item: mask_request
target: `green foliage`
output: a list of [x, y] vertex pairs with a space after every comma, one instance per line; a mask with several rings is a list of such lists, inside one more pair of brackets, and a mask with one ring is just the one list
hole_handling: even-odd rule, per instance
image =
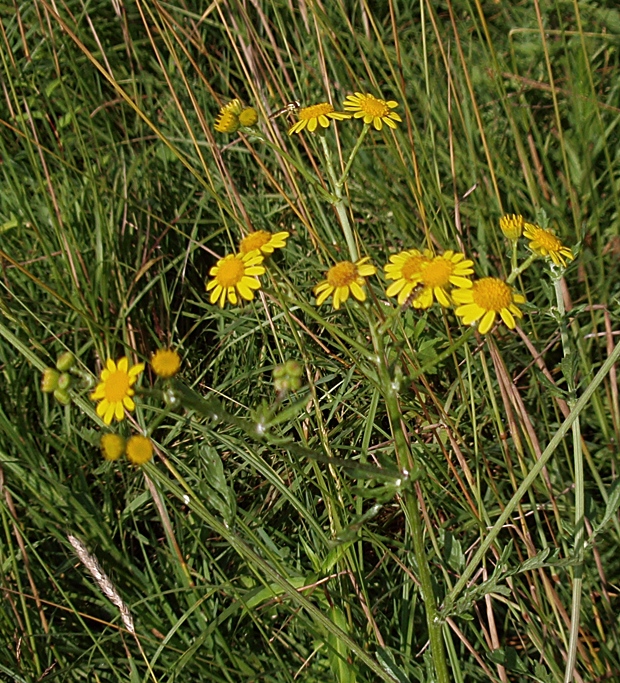
[[[363, 3], [119, 3], [34, 0], [3, 12], [0, 195], [0, 562], [5, 609], [0, 614], [0, 670], [7, 680], [190, 681], [439, 681], [435, 622], [454, 681], [562, 681], [571, 652], [583, 681], [620, 670], [620, 644], [613, 586], [620, 581], [618, 455], [620, 410], [615, 370], [593, 381], [617, 342], [620, 244], [620, 196], [618, 42], [620, 15], [614, 3]], [[502, 325], [484, 337], [462, 327], [452, 309], [404, 307], [388, 297], [381, 266], [402, 249], [461, 250], [475, 261], [476, 276], [509, 277], [528, 300], [517, 333]], [[106, 357], [147, 361], [154, 350], [171, 345], [183, 355], [181, 378], [161, 381], [146, 369], [131, 417], [115, 426], [121, 434], [149, 433], [158, 455], [143, 468], [102, 460], [98, 445], [102, 426], [89, 395]], [[289, 231], [287, 245], [269, 258], [260, 293], [242, 306], [213, 306], [205, 289], [210, 269], [251, 230]], [[361, 121], [333, 121], [324, 134], [286, 136], [294, 116], [267, 117], [288, 102], [333, 102], [337, 111], [353, 91], [397, 101], [402, 124], [363, 135]], [[351, 241], [342, 231], [348, 217], [355, 247], [380, 270], [366, 281], [367, 303], [316, 306], [312, 290], [334, 263], [350, 258]], [[504, 212], [550, 228], [577, 256], [562, 275], [542, 258], [517, 273], [529, 254], [523, 240], [512, 254], [497, 225]], [[116, 605], [75, 555], [66, 534], [82, 539], [135, 619], [135, 636], [127, 628]], [[227, 137], [212, 128], [222, 106], [236, 97], [259, 112], [258, 126]], [[560, 440], [523, 495], [513, 498], [580, 397], [591, 388], [591, 396], [578, 408], [581, 431]], [[356, 143], [360, 144], [338, 195], [324, 161], [327, 148], [338, 179]], [[439, 618], [429, 626], [423, 567], [427, 566]], [[59, 402], [55, 365], [63, 353], [70, 382]], [[569, 635], [575, 590], [581, 595], [579, 642]], [[490, 533], [507, 508], [510, 519]], [[491, 538], [479, 563], [474, 553]]]

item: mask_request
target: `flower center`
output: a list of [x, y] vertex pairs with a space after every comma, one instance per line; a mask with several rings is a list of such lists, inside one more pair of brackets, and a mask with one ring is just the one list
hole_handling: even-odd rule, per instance
[[435, 287], [443, 287], [449, 284], [449, 279], [453, 271], [453, 264], [445, 258], [439, 257], [429, 263], [422, 271], [422, 280], [426, 286], [434, 288]]
[[552, 234], [542, 229], [538, 229], [535, 234], [535, 239], [541, 247], [545, 249], [550, 252], [558, 251], [561, 249], [562, 245], [561, 241], [556, 237]]
[[387, 116], [391, 112], [384, 101], [378, 99], [371, 95], [366, 95], [364, 99], [359, 104], [361, 110], [374, 117], [382, 118]]
[[351, 262], [347, 261], [343, 261], [330, 268], [327, 275], [327, 281], [329, 285], [335, 288], [340, 287], [347, 286], [356, 281], [357, 277], [357, 267]]
[[270, 241], [271, 235], [266, 231], [261, 230], [250, 234], [241, 241], [240, 250], [244, 254], [254, 250], [259, 250]]
[[105, 397], [109, 402], [113, 403], [122, 401], [125, 398], [130, 387], [128, 373], [118, 370], [115, 372], [111, 373], [105, 382]]
[[225, 288], [236, 286], [243, 278], [245, 271], [245, 267], [243, 261], [234, 255], [232, 258], [227, 259], [221, 264], [216, 277], [218, 284]]
[[489, 277], [490, 278], [483, 278], [473, 283], [472, 294], [474, 303], [487, 311], [492, 311], [499, 312], [503, 309], [508, 307], [513, 303], [512, 291], [509, 285], [498, 279]]
[[328, 103], [321, 103], [300, 110], [298, 117], [301, 120], [308, 120], [320, 117], [319, 116], [328, 114], [334, 111], [334, 109], [332, 105]]
[[422, 264], [427, 260], [423, 256], [412, 256], [407, 259], [402, 268], [402, 278], [410, 282], [414, 279], [420, 279], [413, 276], [419, 276], [420, 274]]

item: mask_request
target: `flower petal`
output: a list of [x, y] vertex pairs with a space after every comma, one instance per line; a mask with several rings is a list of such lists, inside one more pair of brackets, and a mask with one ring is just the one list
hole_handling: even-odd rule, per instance
[[496, 317], [496, 311], [490, 310], [485, 312], [484, 316], [483, 316], [478, 329], [481, 334], [486, 334], [492, 327], [495, 321]]

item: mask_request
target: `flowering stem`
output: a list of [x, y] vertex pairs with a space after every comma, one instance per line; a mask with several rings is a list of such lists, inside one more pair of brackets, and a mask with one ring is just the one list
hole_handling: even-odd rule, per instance
[[[580, 609], [581, 605], [584, 558], [584, 528], [585, 500], [583, 454], [581, 444], [580, 422], [578, 417], [572, 425], [575, 490], [574, 564], [570, 635], [564, 678], [564, 683], [569, 683], [573, 680], [579, 634]], [[566, 325], [566, 313], [561, 284], [561, 277], [553, 278], [557, 308], [560, 315], [560, 326], [563, 355], [566, 360], [572, 353]], [[574, 377], [570, 369], [570, 364], [566, 363], [564, 371], [568, 389], [568, 397], [567, 402], [571, 411], [575, 405], [575, 390]]]
[[512, 284], [517, 277], [529, 267], [538, 256], [537, 254], [532, 253], [523, 263], [520, 267], [515, 268], [513, 263], [512, 271], [511, 272], [507, 279], [507, 284]]
[[326, 168], [332, 187], [335, 198], [333, 204], [339, 217], [349, 252], [351, 261], [356, 262], [359, 258], [359, 254], [356, 242], [346, 209], [343, 194], [343, 187], [337, 179], [332, 161], [331, 154], [324, 135], [319, 135], [318, 137], [322, 146], [325, 158]]
[[[429, 562], [424, 543], [424, 530], [415, 489], [406, 488], [402, 494], [405, 515], [410, 530], [422, 597], [424, 603], [432, 657], [435, 669], [437, 683], [450, 683], [442, 630]], [[382, 335], [378, 334], [374, 323], [369, 315], [369, 326], [373, 342], [382, 394], [385, 401], [391, 427], [399, 470], [405, 473], [412, 472], [416, 467], [402, 424], [402, 417], [398, 397], [399, 388], [395, 379], [391, 376], [385, 354]]]

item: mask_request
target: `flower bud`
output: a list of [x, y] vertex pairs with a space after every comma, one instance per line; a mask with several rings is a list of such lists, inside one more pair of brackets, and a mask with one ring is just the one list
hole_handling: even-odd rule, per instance
[[57, 388], [64, 391], [68, 390], [70, 388], [72, 380], [71, 376], [66, 372], [62, 372], [59, 377], [57, 384]]
[[513, 241], [519, 239], [523, 233], [524, 223], [524, 219], [522, 215], [516, 215], [506, 215], [501, 218], [499, 224], [504, 236], [508, 239]]
[[59, 372], [53, 368], [47, 367], [43, 372], [41, 380], [41, 390], [45, 393], [51, 393], [55, 391], [58, 385], [59, 376], [60, 376]]
[[125, 451], [126, 443], [123, 437], [114, 433], [106, 433], [101, 436], [100, 445], [103, 457], [107, 460], [112, 461], [118, 460]]
[[56, 368], [61, 372], [66, 372], [70, 370], [75, 364], [75, 356], [71, 352], [67, 351], [58, 356], [56, 364]]
[[253, 107], [243, 109], [238, 118], [240, 124], [245, 127], [252, 127], [257, 123], [258, 119], [258, 115], [256, 111]]
[[57, 401], [62, 405], [69, 405], [71, 401], [71, 396], [66, 390], [57, 388], [54, 392], [54, 396]]

